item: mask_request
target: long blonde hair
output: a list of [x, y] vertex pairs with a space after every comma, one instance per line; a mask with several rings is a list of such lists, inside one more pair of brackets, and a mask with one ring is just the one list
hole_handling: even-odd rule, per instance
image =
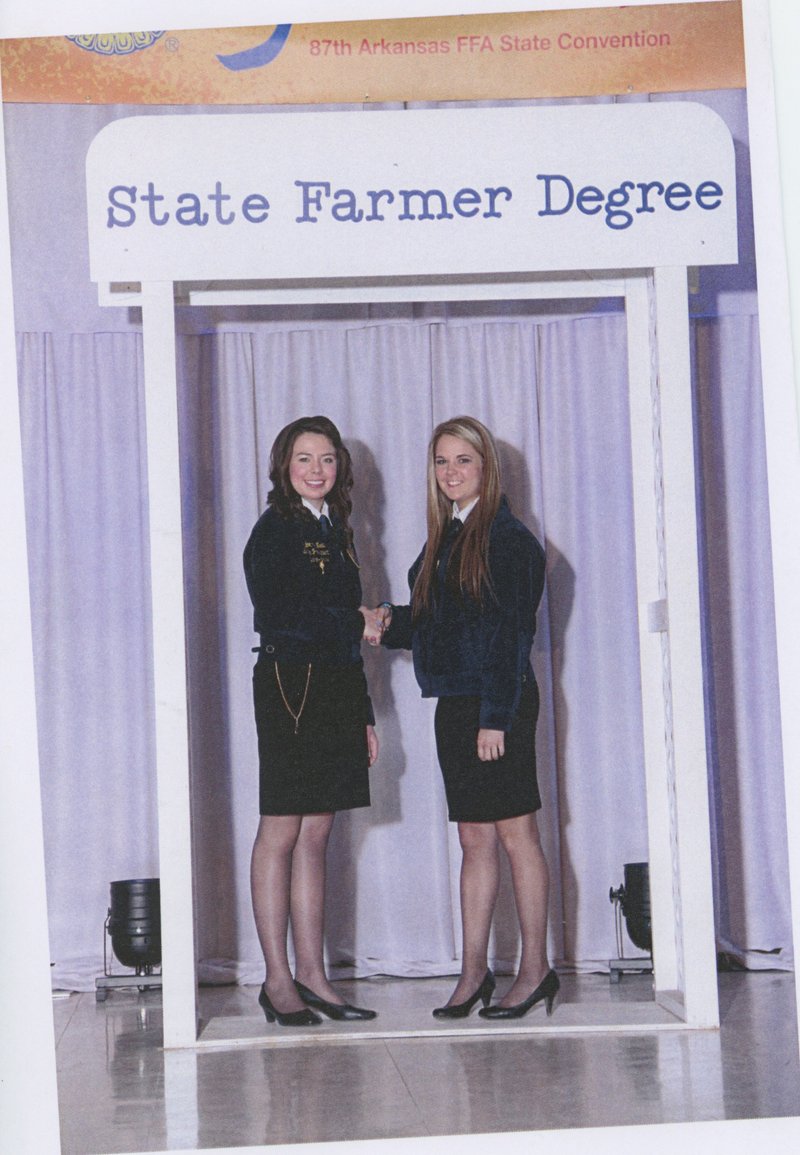
[[481, 422], [471, 416], [459, 416], [439, 424], [434, 430], [429, 443], [427, 474], [427, 540], [422, 561], [412, 592], [412, 610], [415, 618], [430, 608], [438, 551], [452, 519], [452, 502], [440, 490], [436, 480], [435, 458], [438, 441], [444, 435], [456, 437], [468, 443], [480, 456], [482, 464], [479, 498], [457, 540], [449, 559], [448, 570], [455, 576], [453, 567], [457, 564], [458, 589], [481, 602], [486, 592], [492, 592], [489, 564], [489, 533], [501, 501], [501, 485], [499, 459], [493, 436]]

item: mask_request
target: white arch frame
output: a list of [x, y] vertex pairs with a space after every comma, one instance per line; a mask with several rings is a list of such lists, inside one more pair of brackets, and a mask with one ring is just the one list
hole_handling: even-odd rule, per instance
[[[142, 307], [149, 478], [165, 1036], [166, 1047], [197, 1045], [188, 729], [179, 477], [175, 323], [176, 291], [192, 305], [229, 305], [620, 297], [626, 306], [650, 877], [657, 1000], [651, 1026], [716, 1027], [718, 1022], [701, 650], [686, 265], [735, 262], [737, 227], [733, 143], [724, 121], [699, 103], [641, 106], [382, 111], [377, 117], [338, 111], [195, 117], [126, 117], [101, 129], [88, 149], [86, 166], [90, 264], [102, 303]], [[407, 243], [427, 225], [425, 247]], [[502, 194], [502, 209], [482, 197]], [[550, 181], [561, 191], [551, 204]]]
[[[379, 285], [321, 283], [274, 287], [225, 285], [192, 289], [181, 299], [193, 305], [305, 304], [319, 302], [618, 297], [624, 299], [627, 319], [639, 627], [656, 999], [650, 1014], [641, 1004], [619, 1004], [613, 1020], [594, 1025], [591, 1009], [578, 1020], [559, 1018], [537, 1030], [711, 1028], [719, 1026], [717, 993], [702, 673], [686, 268], [668, 268], [500, 279], [426, 278], [421, 284], [398, 279]], [[121, 295], [107, 286], [100, 299], [110, 304], [141, 304], [143, 315], [153, 611], [165, 1047], [199, 1047], [194, 941], [191, 816], [180, 505], [174, 306], [182, 287], [160, 280]], [[215, 1034], [213, 1046], [226, 1042]]]

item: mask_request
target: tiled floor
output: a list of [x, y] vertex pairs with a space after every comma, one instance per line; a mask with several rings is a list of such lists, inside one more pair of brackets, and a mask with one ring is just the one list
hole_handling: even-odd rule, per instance
[[[257, 987], [201, 988], [201, 1013], [205, 1019], [241, 1019], [244, 1044], [220, 1049], [165, 1052], [161, 1049], [161, 992], [115, 991], [101, 1004], [89, 993], [54, 1001], [63, 1153], [70, 1155], [465, 1134], [800, 1115], [800, 1076], [793, 975], [775, 972], [720, 974], [721, 1031], [670, 1030], [622, 1033], [533, 1033], [495, 1036], [489, 1028], [476, 1032], [477, 1017], [467, 1021], [468, 1035], [350, 1040], [326, 1020], [319, 1038], [286, 1045], [263, 1020], [255, 1034]], [[339, 984], [346, 998], [387, 1011], [422, 1001], [431, 1007], [446, 1000], [451, 985], [447, 979], [401, 980], [375, 979]], [[601, 975], [563, 977], [561, 1008], [557, 1003], [551, 1024], [580, 1002], [593, 1005], [648, 1001], [650, 978], [629, 974], [617, 986]], [[545, 1015], [539, 1007], [530, 1018], [541, 1027]]]

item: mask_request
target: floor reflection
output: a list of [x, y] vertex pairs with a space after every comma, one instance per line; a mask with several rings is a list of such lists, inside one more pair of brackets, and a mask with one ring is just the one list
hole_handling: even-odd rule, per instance
[[[161, 992], [114, 992], [103, 1005], [87, 994], [54, 1003], [63, 1150], [71, 1153], [147, 1151], [498, 1132], [800, 1115], [800, 1073], [793, 977], [783, 972], [720, 974], [721, 1030], [506, 1036], [478, 1035], [321, 1042], [277, 1047], [254, 1045], [207, 1051], [162, 1051]], [[570, 1002], [648, 999], [648, 979], [638, 975], [611, 986], [606, 975], [565, 976]], [[365, 981], [347, 992], [369, 1002], [370, 993], [399, 1006], [436, 1004], [450, 980], [383, 980], [371, 990]], [[201, 988], [202, 1013], [253, 1017], [253, 988]]]

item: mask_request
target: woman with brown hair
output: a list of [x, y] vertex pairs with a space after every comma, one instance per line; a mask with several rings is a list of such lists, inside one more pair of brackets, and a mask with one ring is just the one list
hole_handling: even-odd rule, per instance
[[[448, 1003], [432, 1012], [438, 1018], [464, 1018], [479, 1000], [484, 1004], [479, 1014], [489, 1019], [518, 1018], [544, 1000], [549, 1015], [560, 983], [546, 952], [549, 876], [536, 821], [541, 802], [536, 778], [535, 735], [539, 698], [530, 660], [536, 613], [544, 586], [544, 550], [532, 533], [513, 516], [502, 492], [498, 455], [491, 432], [473, 417], [461, 416], [442, 423], [433, 431], [428, 454], [427, 542], [410, 571], [411, 605], [397, 607], [384, 602], [383, 643], [391, 648], [412, 648], [417, 679], [424, 697], [436, 697], [435, 734], [450, 820], [457, 823], [462, 851], [460, 898], [463, 930], [461, 975]], [[521, 935], [521, 957], [516, 978], [499, 1003], [489, 1006], [496, 980], [487, 965], [490, 930], [499, 884], [499, 849], [501, 845], [508, 856]]]
[[[253, 686], [259, 757], [260, 821], [251, 859], [251, 889], [256, 925], [266, 964], [266, 978], [258, 999], [268, 1021], [289, 1027], [321, 1023], [317, 1010], [334, 1019], [370, 1019], [376, 1012], [347, 1004], [329, 983], [324, 967], [324, 911], [326, 850], [336, 811], [370, 805], [368, 770], [379, 750], [359, 646], [367, 624], [374, 629], [374, 613], [362, 607], [359, 569], [349, 522], [353, 479], [350, 455], [335, 425], [325, 416], [296, 419], [278, 434], [271, 451], [268, 508], [257, 521], [244, 552], [245, 575], [254, 610], [254, 628], [260, 636]], [[290, 925], [295, 953], [295, 974], [290, 969], [287, 940]]]

